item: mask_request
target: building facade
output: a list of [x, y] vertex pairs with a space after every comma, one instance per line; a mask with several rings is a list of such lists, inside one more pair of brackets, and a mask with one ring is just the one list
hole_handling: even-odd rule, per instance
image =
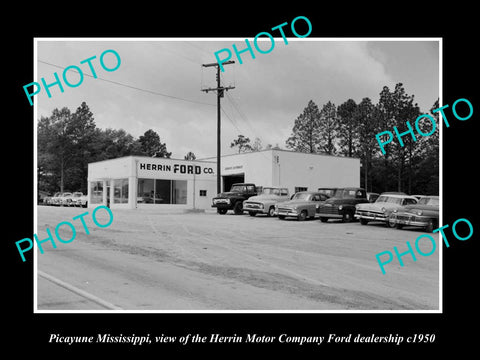
[[[216, 161], [209, 159], [191, 161], [137, 156], [129, 156], [92, 163], [88, 164], [88, 207], [95, 207], [102, 204], [115, 208], [125, 208], [129, 209], [158, 207], [180, 209], [211, 209], [212, 199], [216, 194]], [[298, 191], [315, 190], [321, 187], [352, 187], [360, 185], [360, 159], [317, 154], [308, 154], [275, 149], [228, 155], [221, 157], [222, 191], [228, 191], [233, 183], [246, 182], [253, 183], [260, 187], [274, 186], [287, 187], [292, 194]]]

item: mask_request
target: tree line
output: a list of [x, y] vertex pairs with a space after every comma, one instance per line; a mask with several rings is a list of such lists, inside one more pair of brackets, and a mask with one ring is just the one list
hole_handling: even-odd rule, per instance
[[[123, 129], [117, 130], [109, 128], [105, 129], [97, 128], [93, 115], [86, 103], [82, 103], [74, 112], [65, 107], [61, 109], [54, 109], [49, 117], [41, 116], [37, 128], [37, 169], [38, 189], [49, 193], [69, 191], [81, 191], [86, 194], [87, 188], [88, 163], [132, 155], [170, 158], [171, 154], [167, 149], [166, 144], [161, 142], [160, 137], [154, 130], [150, 129], [136, 139]], [[190, 152], [186, 156], [194, 159], [195, 155]]]
[[[284, 142], [287, 149], [307, 153], [335, 155], [359, 158], [361, 163], [361, 186], [370, 192], [401, 191], [411, 194], [439, 194], [439, 135], [438, 130], [428, 137], [418, 137], [416, 142], [409, 135], [403, 136], [404, 147], [397, 142], [386, 145], [385, 156], [381, 153], [375, 135], [396, 126], [400, 134], [407, 131], [406, 122], [415, 123], [416, 118], [422, 114], [418, 105], [414, 100], [414, 95], [407, 94], [402, 83], [397, 83], [393, 92], [385, 85], [380, 93], [378, 104], [374, 104], [370, 98], [365, 97], [357, 104], [352, 98], [337, 106], [329, 101], [320, 108], [311, 100], [295, 120], [290, 137]], [[261, 150], [260, 139], [255, 139], [256, 146], [251, 146], [249, 138], [239, 135], [238, 139], [231, 143], [231, 147], [237, 147], [239, 152]], [[422, 133], [430, 133], [432, 124], [426, 121], [418, 123]], [[438, 107], [438, 98], [430, 109], [430, 113]], [[438, 112], [433, 114], [438, 125]], [[266, 148], [273, 148], [270, 144]]]
[[[320, 108], [311, 100], [294, 121], [290, 137], [285, 142], [286, 148], [295, 151], [310, 153], [346, 156], [359, 158], [361, 163], [360, 185], [368, 191], [378, 192], [391, 191], [403, 191], [410, 194], [439, 194], [439, 139], [438, 130], [428, 137], [417, 137], [416, 143], [409, 135], [403, 136], [404, 147], [395, 141], [385, 146], [385, 156], [381, 153], [375, 135], [396, 125], [400, 133], [407, 131], [406, 122], [414, 123], [417, 117], [422, 114], [412, 95], [406, 93], [402, 83], [398, 83], [392, 92], [387, 86], [383, 87], [376, 105], [367, 96], [358, 103], [350, 99], [337, 106], [329, 101]], [[93, 115], [85, 101], [73, 113], [67, 107], [53, 110], [51, 116], [39, 118], [37, 144], [38, 154], [37, 163], [38, 189], [52, 193], [58, 191], [87, 191], [88, 163], [132, 155], [170, 158], [171, 154], [156, 132], [150, 129], [136, 139], [123, 129], [97, 129]], [[240, 152], [281, 148], [270, 144], [264, 148], [259, 137], [252, 142], [246, 136], [240, 135], [230, 144]], [[418, 122], [422, 133], [429, 133], [432, 125], [428, 122]], [[190, 151], [183, 157], [187, 160], [195, 160], [195, 154]], [[430, 111], [439, 107], [437, 98]], [[438, 122], [438, 112], [432, 115]]]

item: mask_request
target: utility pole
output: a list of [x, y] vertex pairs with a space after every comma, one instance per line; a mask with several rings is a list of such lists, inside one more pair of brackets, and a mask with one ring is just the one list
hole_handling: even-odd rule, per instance
[[[221, 164], [220, 160], [221, 152], [221, 109], [220, 100], [224, 95], [224, 90], [234, 89], [234, 86], [222, 87], [220, 79], [220, 67], [218, 63], [211, 63], [207, 64], [203, 64], [202, 67], [209, 67], [216, 66], [217, 70], [217, 87], [213, 88], [201, 89], [207, 93], [210, 91], [217, 91], [217, 193], [221, 193]], [[235, 62], [231, 60], [223, 63], [222, 62], [222, 66], [228, 64], [232, 64]]]

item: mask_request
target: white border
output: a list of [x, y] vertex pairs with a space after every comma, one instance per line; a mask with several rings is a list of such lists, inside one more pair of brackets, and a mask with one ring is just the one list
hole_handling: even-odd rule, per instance
[[[234, 313], [245, 314], [271, 313], [280, 314], [290, 313], [301, 314], [333, 313], [338, 314], [380, 314], [386, 313], [391, 314], [416, 314], [443, 313], [443, 248], [440, 236], [439, 239], [439, 309], [427, 310], [266, 310], [148, 310], [38, 310], [37, 283], [38, 276], [37, 269], [37, 245], [35, 240], [33, 249], [34, 253], [33, 259], [34, 271], [34, 313], [103, 313], [114, 314], [123, 313], [134, 314], [155, 313], [182, 314], [186, 313], [201, 314], [230, 314]], [[38, 78], [37, 67], [37, 49], [39, 41], [108, 41], [112, 42], [119, 41], [196, 41], [242, 41], [246, 39], [253, 40], [253, 38], [232, 37], [222, 38], [190, 38], [186, 37], [164, 38], [103, 38], [93, 37], [65, 38], [53, 37], [51, 38], [34, 38], [33, 48], [34, 58], [34, 82]], [[443, 37], [379, 37], [365, 38], [345, 37], [323, 38], [308, 37], [304, 38], [293, 38], [287, 37], [287, 41], [397, 41], [438, 41], [439, 45], [439, 107], [443, 106]], [[37, 101], [34, 101], [34, 125], [33, 129], [34, 135], [34, 197], [33, 201], [34, 209], [34, 229], [37, 234], [37, 195], [38, 191], [37, 166]], [[440, 201], [439, 226], [443, 226], [443, 143], [443, 135], [442, 126], [440, 126], [439, 159], [439, 193]], [[283, 38], [274, 37], [275, 41], [283, 41]], [[268, 39], [257, 39], [265, 42]]]

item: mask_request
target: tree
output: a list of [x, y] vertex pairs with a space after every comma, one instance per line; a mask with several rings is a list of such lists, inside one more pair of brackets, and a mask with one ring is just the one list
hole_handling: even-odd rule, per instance
[[377, 107], [372, 103], [369, 97], [363, 99], [357, 106], [354, 112], [354, 122], [358, 124], [358, 129], [359, 143], [358, 152], [360, 156], [364, 178], [364, 187], [367, 191], [371, 190], [372, 186], [369, 181], [369, 173], [372, 162], [372, 157], [375, 150], [376, 143], [375, 135], [378, 131], [379, 116]]
[[185, 160], [195, 160], [196, 158], [195, 154], [193, 152], [189, 151], [184, 157]]
[[358, 137], [358, 124], [354, 115], [357, 107], [357, 105], [353, 99], [350, 99], [345, 102], [337, 107], [337, 113], [339, 126], [338, 127], [338, 132], [340, 151], [341, 154], [349, 157], [353, 157], [357, 152], [357, 148], [359, 144]]
[[71, 111], [65, 107], [59, 110], [54, 108], [50, 117], [44, 117], [42, 116], [38, 124], [38, 159], [39, 169], [46, 173], [51, 173], [55, 175], [50, 179], [55, 182], [55, 185], [59, 187], [61, 192], [64, 192], [65, 178], [66, 171], [73, 157], [73, 143], [71, 137], [71, 122], [72, 116]]
[[[390, 90], [385, 86], [380, 94], [379, 107], [382, 113], [382, 120], [383, 132], [387, 129], [391, 129], [395, 126], [400, 134], [402, 134], [408, 131], [407, 123], [414, 124], [416, 119], [420, 114], [419, 106], [414, 102], [414, 96], [406, 93], [402, 83], [397, 83], [393, 92], [388, 91]], [[407, 178], [409, 182], [407, 186], [411, 192], [412, 166], [411, 160], [414, 154], [415, 144], [411, 134], [408, 133], [401, 137], [403, 147], [398, 139], [385, 146], [385, 162], [388, 162], [390, 155], [397, 172], [397, 191], [404, 191], [404, 172], [408, 168], [408, 174]], [[387, 152], [389, 147], [390, 152]]]
[[252, 145], [251, 146], [251, 151], [258, 151], [262, 150], [262, 144], [261, 140], [257, 137], [256, 137]]
[[150, 129], [143, 134], [139, 138], [141, 152], [142, 150], [148, 156], [155, 157], [170, 158], [171, 152], [167, 152], [166, 144], [161, 142], [158, 134], [154, 130]]
[[317, 105], [311, 100], [310, 100], [305, 108], [304, 107], [303, 113], [298, 116], [294, 123], [291, 135], [286, 142], [286, 147], [296, 151], [310, 153], [318, 153], [321, 149], [320, 126], [320, 113]]
[[233, 141], [230, 146], [231, 148], [238, 147], [238, 153], [252, 151], [252, 147], [250, 144], [250, 140], [249, 138], [244, 136], [245, 135], [238, 135], [238, 138]]
[[336, 138], [338, 129], [337, 112], [335, 105], [329, 100], [322, 108], [320, 112], [320, 135], [321, 145], [324, 152], [331, 155], [336, 153]]

